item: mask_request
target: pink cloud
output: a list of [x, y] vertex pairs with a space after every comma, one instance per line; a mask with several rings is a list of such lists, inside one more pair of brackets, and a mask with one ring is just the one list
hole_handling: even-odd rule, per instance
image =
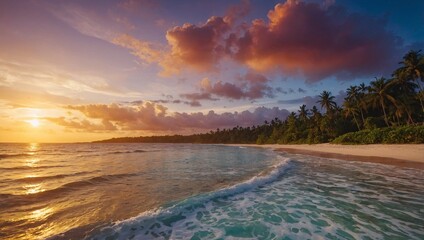
[[[69, 106], [66, 108], [82, 113], [87, 119], [81, 120], [60, 118], [48, 119], [53, 122], [71, 129], [103, 130], [107, 129], [112, 130], [118, 129], [123, 130], [144, 130], [160, 132], [169, 131], [184, 131], [189, 133], [193, 130], [209, 130], [219, 128], [233, 127], [237, 125], [242, 126], [248, 126], [261, 124], [266, 120], [274, 119], [276, 117], [284, 120], [289, 113], [286, 109], [259, 107], [252, 111], [248, 111], [229, 113], [230, 112], [219, 114], [211, 111], [206, 114], [200, 112], [194, 113], [189, 113], [169, 112], [165, 106], [150, 102], [144, 102], [142, 103], [126, 105], [118, 104], [112, 104], [108, 105], [104, 104], [79, 105]], [[102, 121], [101, 125], [95, 125], [92, 121]]]
[[221, 97], [229, 99], [237, 99], [235, 100], [246, 99], [252, 100], [267, 97], [274, 97], [273, 89], [266, 84], [270, 81], [266, 77], [260, 74], [248, 73], [245, 75], [237, 77], [238, 82], [234, 83], [220, 81], [213, 83], [207, 78], [202, 79], [200, 83], [201, 86], [200, 93], [195, 93], [183, 94], [180, 96], [192, 100], [218, 100], [211, 96]]
[[180, 96], [190, 100], [198, 101], [199, 100], [210, 100], [215, 101], [219, 99], [217, 99], [212, 97], [210, 93], [206, 92], [202, 93], [198, 93], [182, 94]]

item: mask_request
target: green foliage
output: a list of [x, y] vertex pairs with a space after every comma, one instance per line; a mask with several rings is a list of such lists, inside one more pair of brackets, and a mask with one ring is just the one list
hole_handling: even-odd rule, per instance
[[364, 128], [368, 130], [372, 130], [378, 128], [384, 127], [384, 120], [379, 117], [367, 117], [365, 120], [364, 124]]
[[419, 143], [424, 143], [424, 126], [402, 126], [400, 127], [395, 127], [377, 128], [370, 130], [363, 130], [361, 131], [348, 133], [340, 136], [333, 140], [332, 143], [343, 144], [374, 144], [378, 143], [393, 144]]
[[377, 78], [367, 85], [363, 83], [357, 86], [350, 86], [346, 91], [346, 97], [342, 108], [337, 105], [330, 91], [324, 91], [319, 95], [316, 103], [326, 110], [324, 115], [314, 105], [312, 109], [308, 109], [303, 104], [298, 111], [292, 113], [283, 121], [276, 118], [259, 126], [245, 127], [237, 126], [231, 129], [216, 130], [207, 133], [184, 136], [180, 135], [125, 138], [115, 138], [98, 142], [133, 142], [156, 143], [234, 143], [267, 144], [313, 144], [329, 142], [345, 144], [403, 143], [424, 143], [424, 91], [421, 85], [424, 80], [424, 56], [418, 51], [410, 51], [404, 57], [400, 67], [394, 71], [390, 80], [383, 77]]
[[256, 144], [262, 145], [260, 144], [265, 144], [267, 140], [267, 138], [264, 134], [260, 134], [257, 139], [256, 142]]

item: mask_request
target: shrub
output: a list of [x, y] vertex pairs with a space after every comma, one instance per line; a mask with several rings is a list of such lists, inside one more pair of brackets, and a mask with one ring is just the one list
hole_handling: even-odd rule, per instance
[[348, 133], [340, 136], [333, 140], [332, 142], [338, 144], [371, 144], [384, 143], [389, 144], [412, 143], [424, 143], [424, 126], [402, 126], [400, 127], [396, 127], [378, 128], [370, 130], [363, 130], [361, 131]]

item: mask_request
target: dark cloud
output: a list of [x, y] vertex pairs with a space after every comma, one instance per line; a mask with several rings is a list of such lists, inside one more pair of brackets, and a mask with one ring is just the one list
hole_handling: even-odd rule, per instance
[[[175, 27], [167, 32], [167, 38], [172, 50], [171, 56], [176, 62], [180, 61], [187, 65], [203, 70], [213, 69], [220, 60], [227, 57], [258, 71], [274, 70], [278, 69], [287, 74], [296, 75], [301, 74], [310, 82], [318, 81], [327, 77], [334, 76], [340, 79], [383, 73], [392, 67], [402, 44], [400, 39], [386, 29], [386, 22], [380, 19], [349, 12], [344, 8], [336, 4], [322, 4], [292, 0], [283, 3], [277, 4], [274, 9], [269, 11], [267, 20], [257, 19], [250, 24], [235, 26], [228, 16], [224, 17], [212, 17], [202, 25], [186, 24], [180, 27]], [[228, 91], [232, 86], [222, 85]]]
[[300, 88], [298, 88], [298, 93], [306, 93], [307, 91], [307, 90]]
[[246, 99], [252, 100], [267, 97], [274, 98], [274, 90], [267, 84], [269, 81], [265, 76], [258, 74], [248, 73], [245, 75], [237, 77], [238, 82], [234, 83], [226, 82], [219, 81], [213, 84], [208, 78], [204, 78], [201, 82], [201, 92], [199, 93], [182, 94], [181, 96], [188, 99], [199, 100], [218, 100], [212, 97], [213, 96], [221, 97], [229, 99], [237, 99], [235, 100]]
[[275, 91], [279, 93], [286, 94], [288, 94], [288, 91], [283, 89], [284, 88], [278, 87], [274, 89], [276, 90]]
[[302, 73], [310, 81], [316, 81], [332, 75], [342, 77], [372, 74], [384, 71], [387, 64], [391, 65], [393, 58], [393, 53], [396, 52], [399, 41], [393, 34], [386, 30], [384, 21], [370, 17], [349, 13], [343, 8], [339, 6], [330, 6], [327, 10], [315, 3], [290, 0], [283, 4], [278, 4], [268, 14], [268, 22], [261, 20], [255, 20], [247, 30], [246, 34], [233, 43], [235, 47], [239, 49], [235, 55], [236, 59], [257, 70], [266, 70], [278, 67], [289, 73]]
[[207, 92], [203, 92], [205, 93], [197, 93], [181, 94], [180, 96], [187, 99], [194, 101], [203, 100], [208, 100], [215, 101], [219, 100], [217, 98], [213, 98], [211, 94]]
[[[127, 102], [123, 102], [123, 104], [129, 104], [135, 106], [142, 105], [143, 103], [152, 102], [150, 103], [161, 104], [183, 104], [188, 105], [193, 107], [197, 107], [202, 106], [198, 100], [194, 99], [190, 99], [190, 101], [185, 101], [178, 99], [173, 99], [175, 98], [171, 95], [165, 95], [163, 96], [167, 98], [165, 99], [161, 99], [145, 101], [140, 100], [138, 101]], [[216, 99], [211, 99], [214, 100]]]

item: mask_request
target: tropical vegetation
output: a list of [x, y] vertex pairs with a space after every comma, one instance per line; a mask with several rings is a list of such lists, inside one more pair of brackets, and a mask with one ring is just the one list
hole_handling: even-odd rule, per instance
[[331, 92], [323, 91], [318, 97], [317, 105], [308, 110], [306, 105], [302, 105], [297, 112], [292, 112], [284, 121], [277, 118], [258, 126], [244, 127], [237, 126], [231, 129], [218, 129], [207, 133], [184, 136], [179, 135], [126, 138], [117, 138], [101, 141], [105, 142], [154, 142], [187, 143], [246, 143], [269, 144], [305, 143], [310, 144], [329, 142], [357, 144], [380, 143], [424, 143], [424, 93], [422, 85], [424, 81], [424, 57], [421, 51], [409, 51], [403, 58], [399, 67], [395, 70], [390, 78], [380, 77], [371, 80], [368, 86], [364, 83], [347, 87], [345, 101], [339, 106]]

